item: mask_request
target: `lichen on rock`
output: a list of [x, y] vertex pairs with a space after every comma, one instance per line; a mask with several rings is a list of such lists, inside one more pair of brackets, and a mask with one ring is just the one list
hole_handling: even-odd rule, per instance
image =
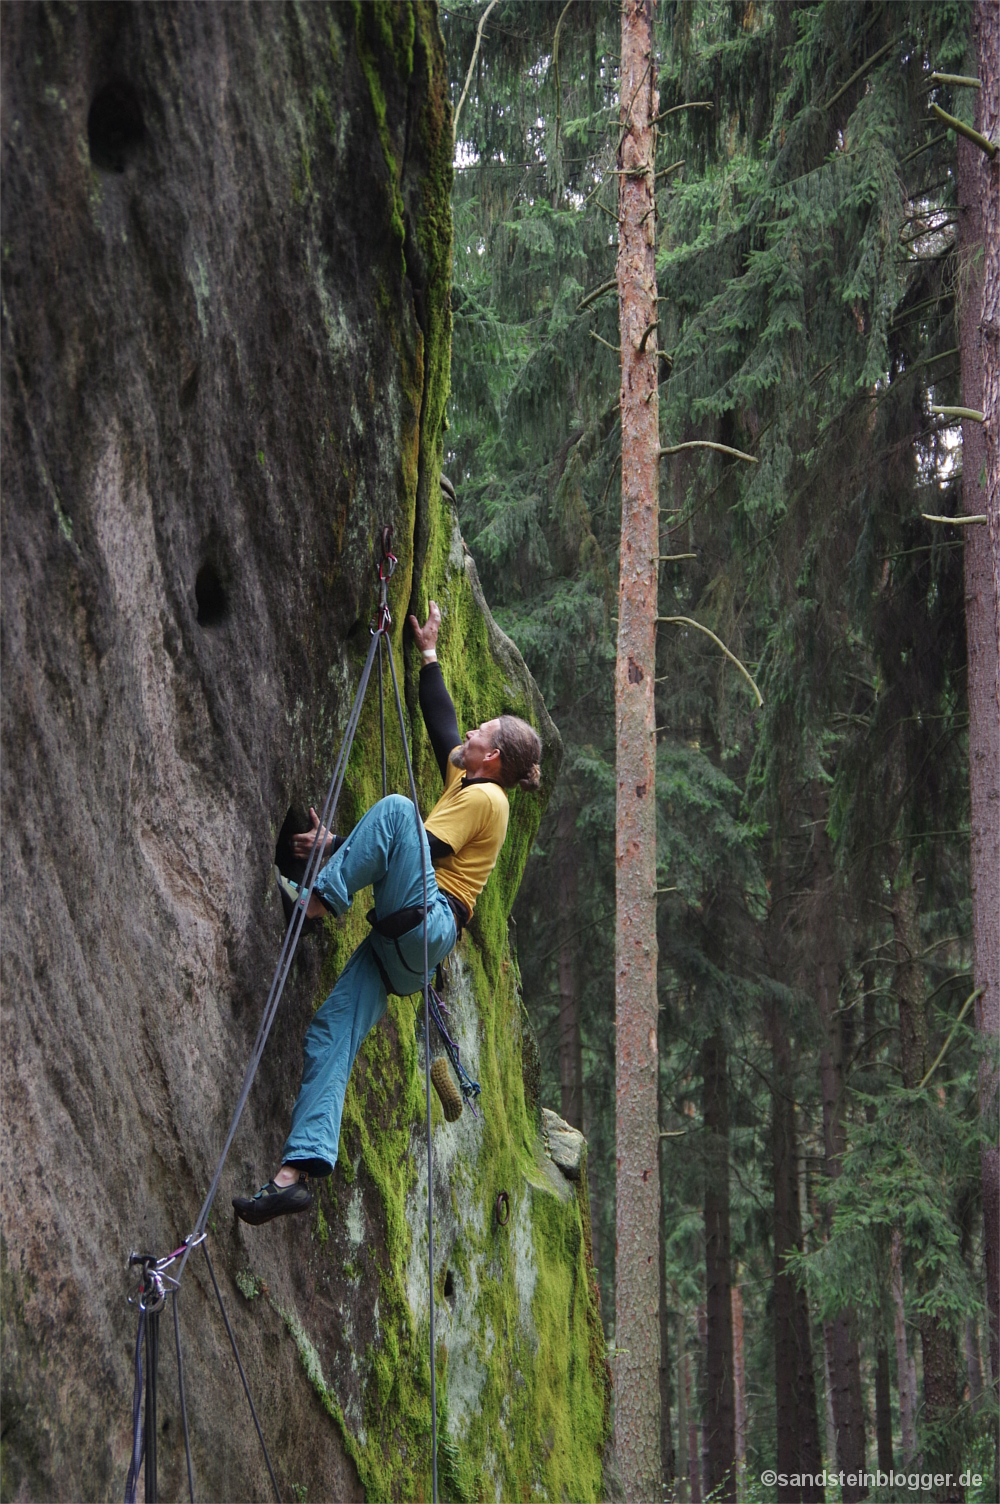
[[[546, 793], [558, 771], [559, 739], [515, 647], [496, 629], [438, 481], [450, 354], [451, 118], [442, 45], [433, 4], [196, 6], [8, 6], [1, 9], [2, 366], [3, 976], [2, 1498], [94, 1498], [121, 1494], [130, 1452], [134, 1314], [125, 1304], [129, 1250], [167, 1251], [192, 1227], [230, 1118], [284, 930], [270, 871], [275, 839], [291, 806], [304, 812], [326, 788], [367, 644], [379, 527], [393, 525], [401, 562], [391, 586], [392, 638], [424, 809], [436, 796], [439, 775], [416, 709], [416, 662], [403, 644], [406, 611], [442, 603], [441, 659], [463, 726], [510, 709], [541, 727]], [[255, 1230], [233, 1220], [228, 1203], [274, 1170], [299, 1080], [308, 1018], [365, 929], [363, 898], [348, 918], [303, 941], [209, 1221], [213, 1258], [283, 1493], [320, 1500], [429, 1498], [430, 1422], [422, 1060], [412, 1001], [395, 999], [360, 1053], [345, 1103], [340, 1162], [309, 1216]], [[446, 997], [483, 1090], [481, 1119], [434, 1124], [440, 1474], [452, 1497], [597, 1497], [607, 1420], [606, 1369], [589, 1250], [586, 1185], [556, 1187], [546, 1170], [534, 1100], [525, 1101], [519, 982], [507, 919], [538, 824], [540, 801], [514, 792], [508, 841], [450, 969]], [[262, 1498], [270, 1487], [203, 1263], [191, 1258], [179, 1302], [197, 1496]], [[346, 831], [381, 791], [377, 705], [368, 697], [337, 818]], [[171, 1354], [161, 1354], [160, 1494], [181, 1497], [186, 1481]], [[406, 789], [402, 745], [390, 718], [390, 786]], [[509, 1193], [510, 1222], [496, 1223], [498, 1191]]]

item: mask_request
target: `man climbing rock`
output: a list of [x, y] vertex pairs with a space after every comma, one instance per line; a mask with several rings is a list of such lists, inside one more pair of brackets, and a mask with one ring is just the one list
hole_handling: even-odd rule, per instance
[[[337, 1160], [342, 1109], [351, 1068], [361, 1043], [384, 1013], [389, 991], [406, 997], [423, 986], [423, 873], [412, 801], [391, 794], [372, 807], [345, 840], [323, 830], [313, 809], [311, 830], [292, 838], [295, 857], [304, 861], [318, 839], [332, 855], [315, 879], [306, 917], [346, 913], [356, 892], [372, 883], [375, 898], [373, 932], [357, 947], [305, 1036], [303, 1077], [279, 1171], [254, 1196], [233, 1198], [236, 1215], [254, 1226], [312, 1205], [308, 1175], [329, 1176]], [[436, 645], [442, 615], [433, 600], [423, 628], [412, 615], [409, 622], [423, 659], [419, 683], [420, 706], [444, 783], [444, 791], [425, 822], [428, 962], [432, 968], [450, 952], [470, 917], [506, 837], [509, 811], [507, 790], [516, 786], [535, 791], [540, 784], [541, 741], [530, 724], [505, 714], [459, 736], [455, 709], [437, 662]]]

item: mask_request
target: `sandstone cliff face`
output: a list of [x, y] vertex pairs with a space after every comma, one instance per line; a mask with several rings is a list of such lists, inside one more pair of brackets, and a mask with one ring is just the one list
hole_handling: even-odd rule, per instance
[[[394, 651], [412, 717], [416, 667], [403, 650], [404, 613], [435, 596], [446, 608], [441, 655], [463, 725], [510, 707], [533, 718], [547, 740], [546, 783], [554, 778], [559, 741], [516, 650], [496, 630], [437, 484], [449, 356], [450, 124], [444, 56], [432, 5], [7, 5], [2, 9], [2, 256], [3, 1498], [87, 1499], [121, 1496], [129, 1454], [134, 1316], [125, 1304], [129, 1250], [168, 1251], [191, 1228], [219, 1152], [284, 932], [270, 867], [275, 837], [291, 806], [301, 812], [325, 790], [368, 639], [378, 527], [392, 523], [402, 561], [393, 583]], [[229, 1198], [267, 1176], [280, 1153], [310, 1014], [364, 928], [362, 900], [353, 918], [303, 942], [211, 1219], [213, 1254], [284, 1497], [337, 1499], [429, 1496], [429, 1384], [420, 1130], [424, 1101], [412, 1004], [396, 999], [359, 1059], [345, 1111], [340, 1163], [309, 1218], [254, 1231], [231, 1219]], [[539, 801], [515, 795], [508, 844], [452, 969], [448, 990], [484, 1091], [485, 1118], [436, 1125], [441, 1472], [449, 1496], [592, 1495], [599, 1486], [606, 1372], [587, 1254], [587, 1206], [537, 1156], [535, 1106], [523, 1096], [518, 982], [506, 920], [537, 825]], [[192, 1257], [179, 1300], [198, 1498], [268, 1498], [269, 1485], [203, 1261]], [[161, 1351], [160, 1496], [180, 1497], [186, 1489], [169, 1320]], [[344, 830], [379, 792], [375, 702], [363, 717], [338, 823]], [[419, 724], [411, 725], [425, 810], [436, 795], [437, 772]], [[390, 733], [390, 785], [405, 788], [398, 731]], [[499, 1189], [510, 1192], [511, 1222], [500, 1230], [492, 1212]]]

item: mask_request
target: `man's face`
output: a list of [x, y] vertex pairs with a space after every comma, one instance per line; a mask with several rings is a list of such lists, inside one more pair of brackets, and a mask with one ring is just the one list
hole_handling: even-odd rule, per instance
[[496, 752], [496, 738], [499, 731], [499, 719], [494, 719], [481, 724], [478, 728], [467, 730], [461, 746], [454, 749], [451, 755], [451, 761], [464, 770], [467, 776], [479, 776], [483, 771], [484, 762], [490, 754]]

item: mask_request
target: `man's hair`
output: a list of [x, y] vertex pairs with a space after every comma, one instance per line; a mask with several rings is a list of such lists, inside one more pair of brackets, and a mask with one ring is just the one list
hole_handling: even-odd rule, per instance
[[532, 727], [522, 719], [508, 714], [499, 717], [499, 728], [494, 742], [501, 758], [501, 785], [506, 788], [517, 786], [530, 791], [539, 790], [541, 779], [540, 764], [542, 749], [540, 738]]

